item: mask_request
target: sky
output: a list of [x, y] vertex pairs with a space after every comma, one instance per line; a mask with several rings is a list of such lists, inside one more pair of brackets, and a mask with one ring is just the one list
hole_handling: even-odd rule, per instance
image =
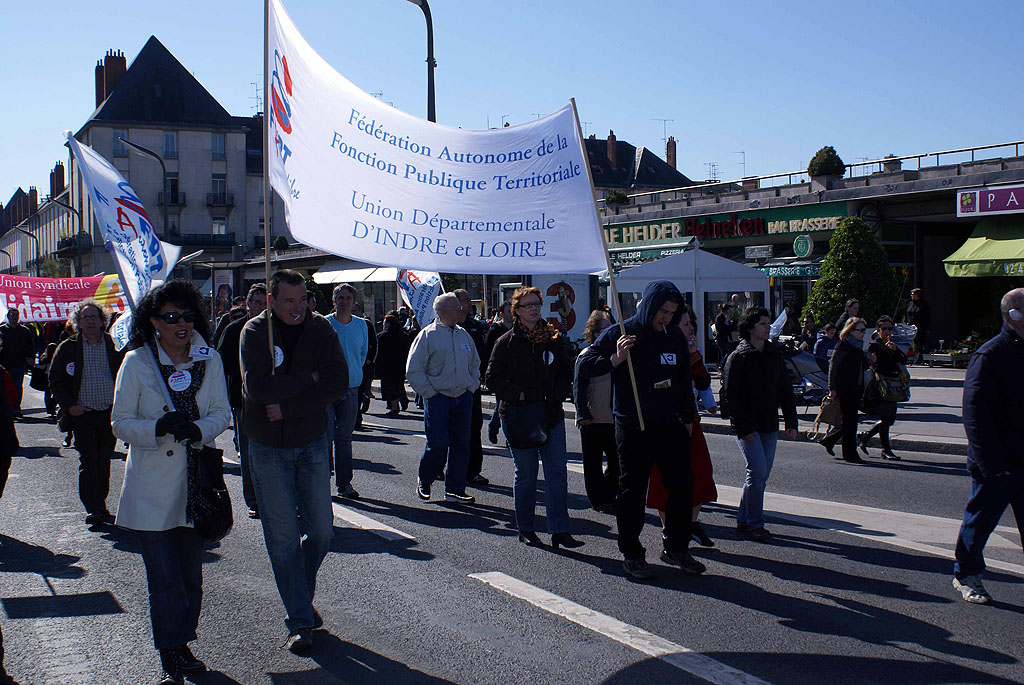
[[[664, 158], [665, 132], [677, 140], [679, 170], [695, 181], [707, 178], [713, 162], [721, 180], [804, 169], [817, 148], [832, 144], [845, 162], [1023, 140], [1024, 80], [1019, 48], [1024, 4], [1015, 0], [944, 1], [730, 2], [571, 0], [431, 0], [434, 31], [438, 122], [475, 129], [520, 123], [557, 110], [575, 96], [584, 131], [650, 148]], [[150, 35], [155, 35], [232, 115], [255, 114], [257, 85], [262, 86], [263, 3], [259, 0], [147, 2], [49, 0], [29, 3], [5, 0], [0, 11], [0, 55], [9, 82], [0, 115], [0, 201], [5, 203], [18, 187], [38, 186], [42, 198], [48, 191], [48, 173], [57, 160], [67, 160], [61, 132], [80, 129], [94, 109], [94, 65], [111, 49], [123, 50], [130, 64]], [[420, 8], [402, 0], [284, 0], [285, 7], [312, 47], [349, 80], [402, 110], [426, 117], [425, 25]]]

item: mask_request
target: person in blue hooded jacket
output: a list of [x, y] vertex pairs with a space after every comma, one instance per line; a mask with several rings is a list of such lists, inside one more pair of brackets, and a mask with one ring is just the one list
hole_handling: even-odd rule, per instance
[[[625, 336], [617, 325], [607, 328], [594, 343], [594, 352], [581, 362], [592, 375], [612, 373], [613, 413], [620, 468], [619, 488], [616, 500], [617, 510], [618, 546], [624, 557], [624, 571], [632, 580], [651, 580], [656, 572], [646, 561], [640, 537], [645, 518], [645, 504], [651, 467], [656, 462], [668, 492], [662, 561], [680, 567], [685, 574], [698, 575], [706, 568], [687, 551], [691, 535], [692, 493], [692, 473], [690, 467], [690, 431], [695, 411], [687, 343], [677, 324], [686, 308], [680, 291], [670, 281], [653, 281], [646, 286], [637, 314], [624, 322]], [[632, 360], [645, 428], [641, 430], [626, 357]]]

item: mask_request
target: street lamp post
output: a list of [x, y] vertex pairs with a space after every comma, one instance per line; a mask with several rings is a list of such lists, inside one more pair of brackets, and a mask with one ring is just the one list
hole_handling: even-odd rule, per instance
[[433, 51], [433, 35], [431, 14], [427, 0], [407, 0], [407, 1], [420, 7], [425, 17], [427, 34], [427, 119], [432, 122], [436, 122], [434, 78], [434, 70], [436, 66]]
[[39, 239], [36, 235], [19, 227], [15, 227], [15, 230], [27, 236], [33, 240], [35, 244], [36, 260], [36, 275], [38, 278], [41, 274], [40, 267], [41, 256]]
[[67, 209], [73, 212], [78, 217], [78, 231], [75, 236], [75, 241], [77, 257], [77, 276], [82, 277], [82, 251], [80, 243], [80, 236], [84, 229], [81, 212], [76, 208], [71, 205], [55, 199], [50, 198], [50, 202]]
[[162, 190], [165, 194], [164, 202], [162, 204], [163, 232], [165, 237], [168, 233], [167, 202], [169, 198], [165, 196], [168, 194], [168, 187], [166, 166], [162, 157], [153, 151], [147, 148], [127, 140], [122, 137], [118, 138], [126, 145], [139, 153], [152, 158], [159, 162], [162, 170]]

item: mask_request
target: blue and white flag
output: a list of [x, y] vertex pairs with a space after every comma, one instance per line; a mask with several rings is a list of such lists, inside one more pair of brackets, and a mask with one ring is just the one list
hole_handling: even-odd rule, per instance
[[440, 290], [442, 280], [437, 272], [415, 271], [402, 269], [398, 271], [397, 280], [403, 299], [412, 310], [420, 326], [426, 326], [434, 320], [433, 302]]
[[167, 279], [180, 253], [180, 248], [161, 242], [156, 235], [144, 207], [137, 194], [117, 170], [105, 159], [89, 147], [79, 143], [69, 131], [65, 131], [66, 138], [80, 169], [84, 183], [91, 199], [96, 220], [101, 229], [105, 247], [114, 255], [121, 282], [129, 297], [129, 302], [133, 307], [154, 285]]

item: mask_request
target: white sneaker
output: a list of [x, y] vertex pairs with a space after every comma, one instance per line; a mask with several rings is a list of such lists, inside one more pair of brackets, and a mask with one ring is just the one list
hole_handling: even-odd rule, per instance
[[968, 576], [961, 579], [954, 577], [952, 584], [955, 589], [960, 592], [964, 600], [969, 603], [976, 604], [989, 604], [992, 600], [984, 586], [980, 576]]

